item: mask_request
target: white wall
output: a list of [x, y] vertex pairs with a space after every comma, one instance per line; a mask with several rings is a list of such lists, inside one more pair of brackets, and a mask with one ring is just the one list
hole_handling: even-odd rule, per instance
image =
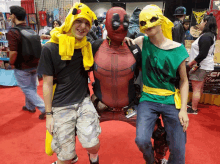
[[96, 2], [98, 3], [84, 3], [89, 7], [90, 7], [91, 10], [95, 13], [97, 17], [102, 16], [103, 16], [103, 13], [108, 11], [111, 7], [111, 2], [98, 2], [100, 3]]
[[[90, 8], [90, 9], [94, 11], [94, 12], [97, 16], [101, 16], [99, 15], [104, 13], [102, 12], [107, 12], [112, 6], [111, 7], [111, 2], [98, 2], [100, 3], [96, 2], [97, 3], [92, 2], [94, 3], [86, 3]], [[126, 12], [131, 16], [135, 8], [138, 7], [142, 9], [147, 5], [152, 4], [158, 5], [162, 10], [163, 5], [163, 1], [159, 2], [137, 2], [131, 3], [133, 2], [127, 3], [126, 4]]]
[[21, 0], [12, 0], [10, 1], [0, 0], [0, 12], [10, 12], [10, 11], [9, 7], [15, 5], [21, 6]]
[[141, 9], [142, 9], [147, 5], [154, 4], [161, 8], [162, 10], [163, 5], [163, 1], [159, 2], [138, 2], [130, 3], [126, 3], [126, 12], [131, 16], [135, 8], [138, 7]]

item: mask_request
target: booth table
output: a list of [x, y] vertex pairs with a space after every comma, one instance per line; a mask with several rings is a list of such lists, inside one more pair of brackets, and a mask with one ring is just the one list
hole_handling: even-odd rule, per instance
[[[17, 82], [14, 75], [14, 70], [9, 70], [1, 69], [0, 67], [0, 85], [7, 86], [17, 86]], [[0, 58], [0, 60], [5, 61], [9, 61], [9, 58]]]

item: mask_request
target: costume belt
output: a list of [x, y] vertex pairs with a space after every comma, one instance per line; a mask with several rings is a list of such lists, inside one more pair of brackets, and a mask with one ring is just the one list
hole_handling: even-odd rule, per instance
[[175, 92], [165, 89], [162, 89], [149, 87], [145, 85], [143, 85], [143, 92], [150, 94], [162, 96], [169, 96], [174, 95], [174, 99], [176, 108], [179, 109], [181, 108], [181, 99], [180, 90], [176, 88], [175, 87]]
[[93, 94], [91, 98], [92, 101], [94, 105], [98, 112], [101, 112], [106, 110], [114, 112], [126, 111], [125, 112], [132, 106], [134, 102], [133, 102], [127, 106], [123, 107], [113, 108], [115, 107], [110, 107], [106, 105], [98, 99], [99, 98], [94, 95], [96, 94]]

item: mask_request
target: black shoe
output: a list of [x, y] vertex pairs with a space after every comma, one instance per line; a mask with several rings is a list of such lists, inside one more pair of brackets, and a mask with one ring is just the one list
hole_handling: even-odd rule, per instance
[[99, 164], [99, 156], [97, 157], [97, 161], [96, 162], [92, 162], [90, 159], [90, 154], [88, 154], [89, 156], [90, 164]]
[[190, 114], [198, 114], [198, 110], [194, 110], [191, 108], [187, 108], [187, 113]]
[[41, 120], [44, 120], [46, 117], [46, 113], [41, 113], [39, 116], [40, 121]]
[[27, 111], [29, 111], [31, 113], [35, 113], [36, 111], [36, 109], [30, 110], [25, 106], [23, 106], [22, 110]]
[[187, 107], [192, 108], [192, 102], [188, 102], [187, 105]]

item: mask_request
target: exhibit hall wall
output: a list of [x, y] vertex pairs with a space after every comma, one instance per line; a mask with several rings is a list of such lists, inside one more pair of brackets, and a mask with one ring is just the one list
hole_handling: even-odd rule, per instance
[[6, 0], [0, 0], [0, 12], [5, 12], [6, 13], [10, 12], [9, 7], [10, 9], [10, 6], [16, 5], [21, 6], [21, 0], [13, 0], [7, 1], [9, 0], [4, 1]]
[[[93, 10], [98, 17], [101, 16], [103, 16], [103, 13], [108, 11], [112, 6], [111, 2], [91, 2], [89, 3], [84, 3], [87, 5], [92, 9], [90, 10]], [[161, 2], [132, 2], [126, 3], [126, 12], [130, 15], [132, 15], [133, 12], [136, 7], [142, 8], [141, 9], [147, 5], [151, 4], [155, 4], [159, 6], [162, 10], [163, 4], [162, 0]]]

